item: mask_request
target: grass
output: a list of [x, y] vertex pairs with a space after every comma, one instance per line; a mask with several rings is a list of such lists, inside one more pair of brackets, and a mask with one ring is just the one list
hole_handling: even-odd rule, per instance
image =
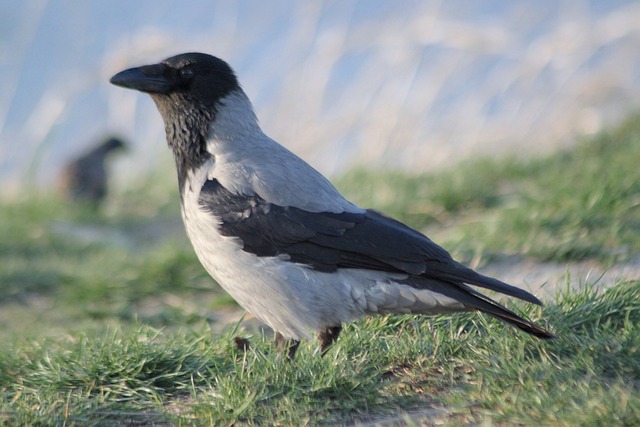
[[[180, 227], [174, 183], [166, 183], [172, 192], [158, 191], [156, 182], [120, 195], [100, 214], [38, 194], [0, 205], [0, 338], [0, 425], [241, 425], [368, 424], [391, 418], [407, 423], [563, 425], [635, 425], [640, 423], [640, 281], [619, 282], [605, 290], [590, 285], [561, 292], [543, 308], [512, 302], [509, 307], [549, 327], [559, 336], [553, 341], [539, 341], [490, 318], [475, 313], [433, 317], [391, 316], [364, 319], [346, 327], [336, 346], [320, 358], [313, 343], [304, 343], [294, 363], [287, 363], [274, 349], [269, 335], [242, 322], [221, 328], [218, 313], [237, 309], [202, 270]], [[356, 170], [339, 180], [339, 186], [362, 205], [376, 207], [421, 228], [460, 257], [488, 259], [514, 253], [529, 257], [562, 262], [587, 259], [610, 263], [627, 260], [639, 252], [640, 154], [640, 120], [636, 117], [572, 149], [543, 159], [477, 160], [449, 172], [416, 177], [394, 172], [369, 173]], [[251, 338], [251, 346], [245, 353], [234, 346], [234, 337]]]
[[546, 343], [521, 334], [500, 323], [475, 315], [444, 316], [432, 319], [398, 316], [369, 319], [349, 326], [339, 344], [321, 359], [310, 345], [305, 346], [292, 364], [273, 351], [271, 341], [257, 335], [248, 353], [242, 353], [233, 346], [234, 329], [214, 337], [206, 324], [175, 330], [160, 330], [134, 322], [122, 327], [36, 341], [20, 340], [0, 353], [0, 386], [2, 390], [2, 417], [7, 424], [39, 424], [96, 425], [120, 422], [230, 425], [235, 424], [268, 425], [337, 424], [369, 421], [385, 415], [431, 407], [453, 408], [445, 420], [454, 423], [483, 421], [559, 425], [634, 425], [640, 418], [640, 353], [640, 288], [637, 283], [621, 283], [602, 294], [587, 288], [579, 292], [560, 295], [556, 303], [543, 310], [527, 308], [527, 315], [554, 324], [558, 339]]

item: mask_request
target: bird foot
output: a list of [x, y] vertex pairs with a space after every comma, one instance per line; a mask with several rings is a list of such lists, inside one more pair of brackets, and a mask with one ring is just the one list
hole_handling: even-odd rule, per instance
[[320, 352], [323, 357], [329, 349], [336, 341], [342, 329], [342, 326], [332, 326], [325, 329], [325, 330], [319, 333], [318, 338], [320, 342]]
[[289, 361], [293, 360], [300, 344], [300, 340], [288, 339], [283, 336], [278, 332], [276, 332], [275, 335], [276, 348], [285, 353]]

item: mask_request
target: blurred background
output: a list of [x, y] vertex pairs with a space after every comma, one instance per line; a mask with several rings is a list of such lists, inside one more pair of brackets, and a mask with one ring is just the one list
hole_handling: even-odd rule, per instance
[[108, 134], [117, 134], [131, 144], [128, 154], [117, 161], [114, 183], [119, 190], [135, 184], [140, 177], [153, 169], [173, 180], [174, 171], [159, 114], [148, 96], [110, 86], [108, 77], [125, 68], [155, 62], [183, 51], [203, 51], [220, 57], [232, 64], [253, 103], [266, 133], [332, 177], [354, 166], [395, 168], [418, 172], [442, 168], [471, 156], [493, 156], [501, 154], [536, 155], [560, 148], [621, 118], [640, 105], [640, 2], [607, 0], [421, 1], [402, 0], [332, 1], [165, 1], [151, 0], [92, 2], [76, 0], [1, 1], [0, 7], [0, 195], [11, 197], [30, 184], [46, 189], [65, 162], [90, 148]]

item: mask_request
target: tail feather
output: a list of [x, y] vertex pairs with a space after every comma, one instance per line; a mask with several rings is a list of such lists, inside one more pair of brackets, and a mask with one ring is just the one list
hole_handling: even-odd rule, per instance
[[470, 299], [466, 302], [462, 303], [504, 321], [526, 332], [539, 338], [546, 339], [554, 338], [555, 336], [545, 329], [539, 326], [534, 323], [524, 319], [512, 311], [504, 307], [488, 297], [464, 285], [461, 286], [469, 293]]
[[[424, 279], [419, 277], [410, 279], [407, 283], [413, 287], [421, 289], [427, 289], [433, 292], [436, 292], [458, 301], [466, 307], [483, 312], [508, 323], [523, 331], [539, 338], [546, 339], [554, 338], [553, 334], [532, 322], [524, 319], [487, 296], [460, 282], [449, 282]], [[539, 300], [531, 295], [532, 299], [533, 297], [539, 304]]]
[[529, 292], [503, 282], [497, 279], [483, 275], [459, 263], [447, 264], [441, 263], [429, 266], [429, 277], [455, 283], [462, 282], [485, 288], [535, 304], [539, 305], [543, 305], [541, 301]]

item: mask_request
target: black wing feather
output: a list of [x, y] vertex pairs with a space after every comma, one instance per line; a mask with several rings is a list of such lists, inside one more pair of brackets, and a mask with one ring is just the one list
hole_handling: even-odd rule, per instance
[[539, 300], [529, 293], [495, 279], [484, 276], [454, 261], [448, 252], [417, 231], [396, 220], [372, 210], [359, 213], [308, 212], [295, 207], [283, 207], [268, 202], [257, 195], [233, 195], [216, 180], [207, 180], [202, 188], [199, 200], [201, 206], [221, 219], [220, 232], [225, 235], [237, 237], [242, 241], [244, 250], [259, 256], [287, 256], [290, 261], [305, 264], [319, 271], [333, 272], [340, 268], [356, 268], [405, 273], [419, 277], [440, 280], [453, 284], [467, 283], [493, 290], [537, 304]]

